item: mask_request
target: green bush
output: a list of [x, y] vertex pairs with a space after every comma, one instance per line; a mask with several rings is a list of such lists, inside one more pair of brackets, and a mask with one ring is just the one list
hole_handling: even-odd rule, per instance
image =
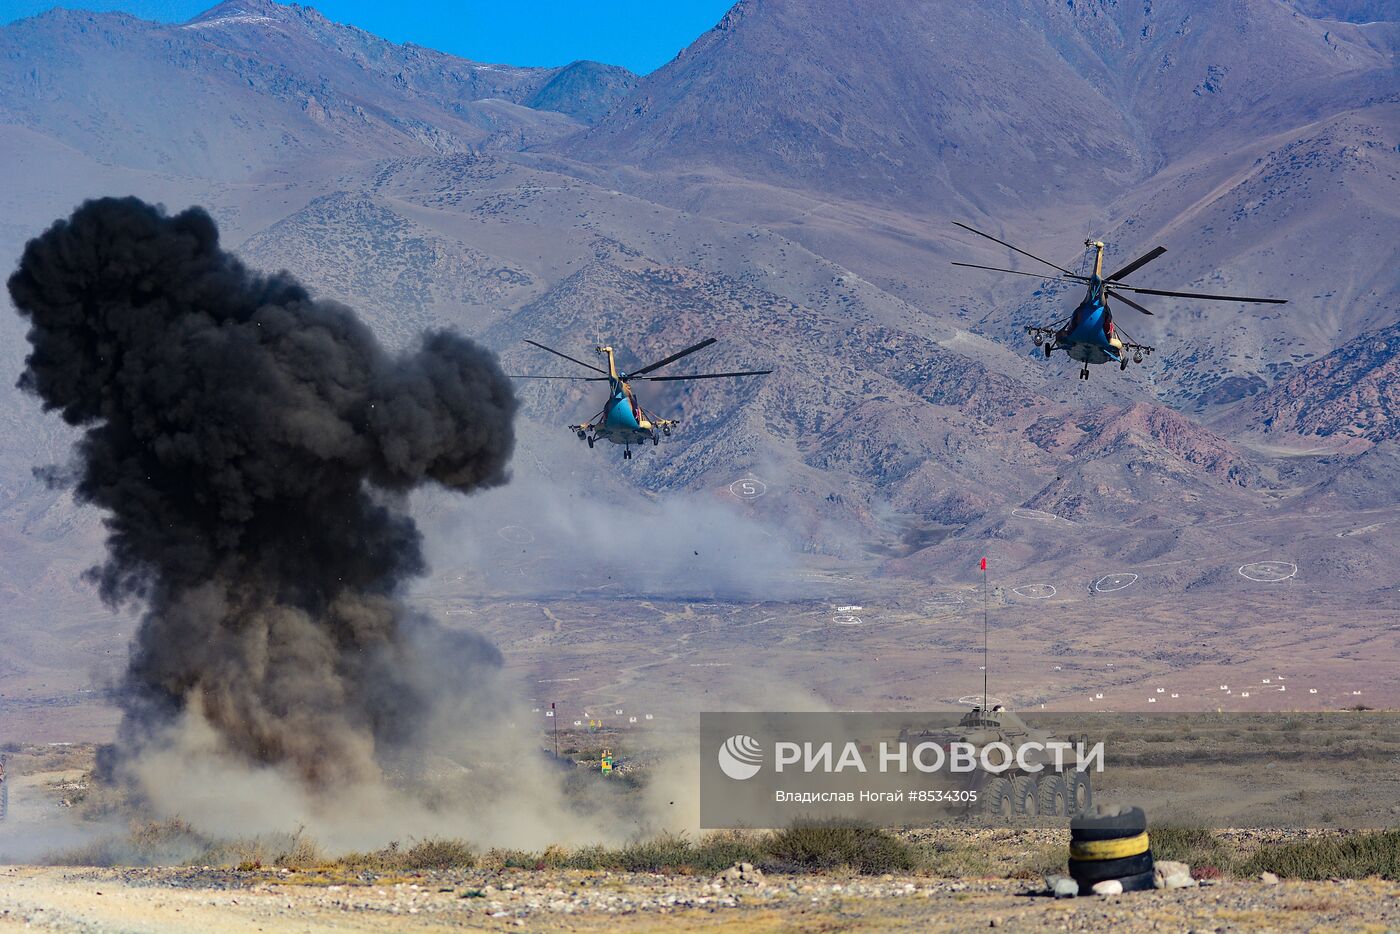
[[845, 821], [798, 821], [787, 828], [773, 833], [765, 843], [765, 849], [777, 863], [773, 868], [795, 871], [823, 870], [847, 867], [863, 874], [878, 874], [911, 871], [915, 865], [914, 853], [909, 845], [884, 830], [864, 823]]
[[1400, 881], [1400, 830], [1333, 836], [1265, 846], [1240, 862], [1235, 872], [1242, 876], [1254, 876], [1267, 871], [1288, 879], [1314, 880], [1377, 877], [1392, 881]]

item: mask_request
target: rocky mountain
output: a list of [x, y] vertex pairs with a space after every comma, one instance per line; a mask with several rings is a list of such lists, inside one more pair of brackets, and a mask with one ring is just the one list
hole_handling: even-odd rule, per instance
[[1265, 433], [1335, 439], [1354, 447], [1400, 439], [1400, 323], [1384, 329], [1361, 334], [1323, 358], [1299, 368], [1231, 414], [1234, 424]]
[[1385, 81], [1386, 56], [1373, 48], [1360, 27], [1300, 18], [1279, 0], [1160, 0], [1136, 3], [1096, 0], [1068, 4], [1028, 0], [953, 5], [925, 0], [890, 0], [873, 4], [848, 0], [742, 0], [709, 32], [662, 69], [643, 79], [625, 103], [587, 132], [560, 145], [579, 158], [659, 169], [709, 167], [806, 189], [820, 176], [825, 194], [884, 200], [922, 209], [1020, 210], [1045, 200], [1116, 194], [1186, 153], [1259, 131], [1297, 124], [1395, 89]]
[[[769, 492], [737, 507], [782, 545], [873, 573], [949, 581], [985, 546], [1019, 574], [1100, 576], [1107, 565], [1136, 568], [1164, 595], [1200, 592], [1238, 600], [1236, 572], [1197, 568], [1199, 556], [1318, 556], [1340, 587], [1373, 587], [1393, 548], [1386, 516], [1339, 518], [1323, 540], [1308, 532], [1319, 512], [1394, 508], [1395, 370], [1400, 341], [1400, 97], [1393, 22], [1340, 22], [1343, 0], [1000, 0], [959, 4], [914, 0], [745, 0], [669, 64], [643, 79], [595, 62], [542, 70], [480, 63], [382, 40], [302, 7], [237, 0], [176, 26], [121, 15], [54, 11], [0, 29], [0, 173], [0, 255], [14, 261], [26, 239], [87, 196], [133, 193], [172, 207], [202, 203], [249, 264], [294, 272], [318, 293], [351, 303], [386, 342], [400, 346], [425, 327], [451, 327], [490, 343], [514, 373], [554, 373], [557, 360], [520, 342], [527, 337], [584, 355], [606, 340], [632, 365], [713, 335], [720, 343], [676, 368], [773, 367], [764, 379], [645, 385], [641, 402], [684, 426], [665, 444], [624, 463], [611, 448], [589, 451], [564, 430], [602, 406], [589, 384], [528, 383], [517, 470], [558, 497], [629, 509], [684, 494], [735, 507], [729, 483], [758, 477]], [[32, 466], [61, 459], [72, 435], [11, 389], [0, 390], [0, 628], [17, 631], [59, 606], [83, 606], [75, 628], [102, 615], [74, 581], [99, 553], [99, 519], [33, 478]], [[1029, 269], [1028, 260], [951, 227], [967, 220], [1062, 264], [1079, 263], [1086, 232], [1109, 240], [1111, 266], [1163, 243], [1169, 251], [1131, 279], [1149, 287], [1282, 295], [1290, 305], [1196, 304], [1143, 296], [1154, 317], [1118, 309], [1119, 325], [1159, 351], [1127, 372], [1097, 367], [1089, 382], [1033, 351], [1021, 326], [1064, 318], [1080, 295], [1073, 287], [950, 267], [952, 259]], [[26, 350], [17, 316], [0, 323], [0, 363], [14, 378]]]
[[1305, 14], [1316, 18], [1362, 24], [1383, 21], [1400, 21], [1400, 8], [1387, 0], [1291, 0], [1293, 6]]
[[397, 155], [518, 147], [572, 133], [626, 91], [634, 79], [624, 69], [587, 62], [550, 70], [481, 64], [409, 45], [395, 45], [354, 28], [332, 23], [313, 9], [257, 0], [230, 0], [181, 25], [156, 24], [123, 15], [57, 9], [0, 29], [0, 116], [102, 160], [139, 169], [217, 179], [245, 178], [269, 171], [300, 173], [325, 160], [345, 163]]
[[540, 148], [567, 156], [566, 170], [689, 210], [778, 231], [901, 298], [995, 340], [1010, 340], [1020, 325], [1055, 321], [1074, 297], [1064, 289], [1035, 290], [1029, 281], [947, 268], [949, 258], [1029, 268], [1008, 251], [957, 234], [947, 219], [971, 220], [1060, 263], [1071, 261], [1086, 230], [1110, 242], [1110, 262], [1124, 262], [1161, 242], [1170, 252], [1133, 279], [1141, 285], [1286, 296], [1285, 308], [1164, 300], [1152, 319], [1124, 309], [1119, 321], [1135, 338], [1165, 349], [1142, 398], [1209, 415], [1265, 388], [1288, 369], [1329, 352], [1358, 331], [1396, 321], [1400, 186], [1400, 94], [1389, 23], [1350, 24], [1304, 16], [1281, 0], [1052, 3], [1041, 0], [956, 5], [910, 2], [857, 5], [829, 0], [746, 0], [670, 64], [641, 80], [635, 91], [596, 126]]

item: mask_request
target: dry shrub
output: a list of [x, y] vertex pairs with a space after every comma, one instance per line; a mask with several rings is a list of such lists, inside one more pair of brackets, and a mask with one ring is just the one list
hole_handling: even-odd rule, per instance
[[865, 823], [845, 821], [798, 821], [787, 828], [776, 832], [766, 841], [764, 848], [776, 863], [773, 867], [793, 871], [814, 871], [848, 868], [864, 874], [879, 874], [911, 871], [915, 866], [914, 852], [908, 844], [882, 829]]

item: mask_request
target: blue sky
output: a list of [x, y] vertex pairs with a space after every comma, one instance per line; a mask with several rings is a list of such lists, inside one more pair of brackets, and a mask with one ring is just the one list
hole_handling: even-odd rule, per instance
[[[334, 21], [349, 23], [396, 42], [411, 42], [480, 61], [525, 65], [558, 65], [582, 58], [622, 65], [642, 74], [656, 69], [718, 21], [735, 0], [413, 0], [407, 3], [387, 3], [382, 0], [302, 0]], [[121, 10], [145, 19], [173, 22], [183, 21], [217, 4], [218, 0], [49, 0], [0, 0], [0, 23], [30, 16], [56, 6], [98, 10]]]

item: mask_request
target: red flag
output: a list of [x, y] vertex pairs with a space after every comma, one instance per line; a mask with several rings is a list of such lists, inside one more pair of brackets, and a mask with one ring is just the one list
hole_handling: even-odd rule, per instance
[[980, 564], [980, 570], [985, 572], [987, 568], [987, 558], [983, 557]]

